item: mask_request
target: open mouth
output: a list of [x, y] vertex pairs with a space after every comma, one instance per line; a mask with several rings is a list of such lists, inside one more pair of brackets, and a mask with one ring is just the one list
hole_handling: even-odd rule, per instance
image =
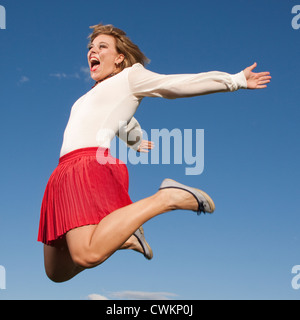
[[100, 61], [96, 58], [94, 58], [94, 57], [90, 59], [91, 71], [96, 71], [97, 69], [100, 65]]

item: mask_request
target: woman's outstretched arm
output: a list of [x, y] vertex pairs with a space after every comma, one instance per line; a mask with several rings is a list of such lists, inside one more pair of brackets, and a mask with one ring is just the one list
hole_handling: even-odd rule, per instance
[[134, 65], [130, 71], [128, 76], [130, 87], [133, 93], [137, 98], [150, 97], [161, 97], [171, 99], [186, 97], [190, 97], [220, 92], [235, 91], [239, 89], [258, 89], [266, 87], [266, 83], [270, 82], [270, 72], [264, 72], [258, 73], [252, 72], [256, 66], [256, 63], [251, 66], [236, 74], [231, 74], [223, 72], [215, 71], [193, 74], [181, 74], [165, 75], [152, 72], [144, 68], [142, 65], [138, 64]]

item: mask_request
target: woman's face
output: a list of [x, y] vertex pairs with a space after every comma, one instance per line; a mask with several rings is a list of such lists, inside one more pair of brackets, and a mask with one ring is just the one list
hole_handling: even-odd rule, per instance
[[116, 41], [114, 37], [109, 35], [102, 34], [96, 37], [89, 48], [90, 49], [87, 56], [90, 69], [91, 78], [96, 81], [100, 81], [104, 79], [113, 73], [118, 73], [120, 70], [118, 66], [124, 59], [124, 55], [117, 52], [116, 47]]

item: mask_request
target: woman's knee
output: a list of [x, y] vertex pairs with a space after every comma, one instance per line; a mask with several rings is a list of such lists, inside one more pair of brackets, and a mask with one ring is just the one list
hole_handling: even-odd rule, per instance
[[89, 225], [70, 230], [66, 235], [66, 239], [68, 248], [72, 259], [75, 265], [84, 268], [92, 268], [102, 263], [106, 258], [101, 252], [100, 248], [94, 248], [91, 244], [91, 240], [95, 230], [96, 225]]
[[72, 254], [71, 252], [72, 259], [75, 265], [77, 266], [85, 269], [92, 268], [104, 262], [107, 258], [103, 256], [99, 253], [94, 252], [89, 249], [86, 249], [81, 251], [79, 250]]

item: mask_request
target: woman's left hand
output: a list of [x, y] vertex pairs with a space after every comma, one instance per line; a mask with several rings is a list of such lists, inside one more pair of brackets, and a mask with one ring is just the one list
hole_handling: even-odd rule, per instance
[[150, 152], [148, 151], [154, 148], [154, 143], [152, 141], [142, 140], [141, 145], [140, 143], [138, 150], [136, 151], [140, 152], [147, 153]]
[[271, 76], [270, 77], [270, 72], [263, 72], [257, 73], [251, 72], [256, 68], [257, 64], [256, 62], [251, 66], [250, 66], [243, 70], [247, 81], [247, 88], [250, 89], [262, 89], [267, 87], [267, 85], [266, 84], [270, 82]]

